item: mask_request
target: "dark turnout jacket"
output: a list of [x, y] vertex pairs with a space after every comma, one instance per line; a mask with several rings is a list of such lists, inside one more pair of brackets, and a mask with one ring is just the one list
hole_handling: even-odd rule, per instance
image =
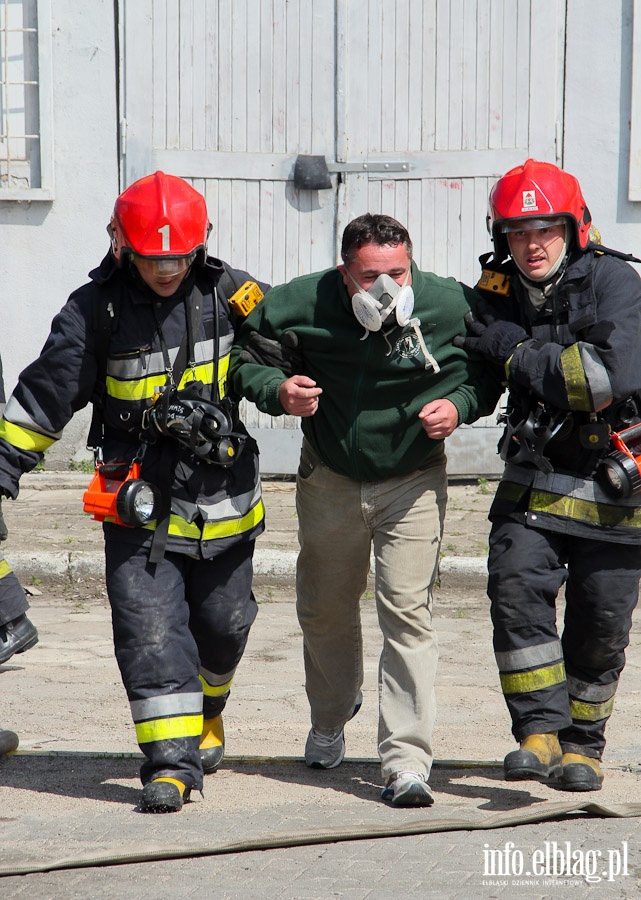
[[[52, 322], [50, 334], [39, 357], [23, 371], [0, 420], [0, 491], [15, 499], [21, 474], [34, 468], [76, 412], [90, 403], [99, 383], [104, 381], [104, 462], [130, 462], [138, 452], [144, 411], [149, 409], [158, 390], [167, 383], [167, 357], [174, 362], [187, 329], [187, 301], [197, 289], [202, 297], [202, 313], [193, 342], [194, 358], [181, 377], [181, 385], [197, 379], [209, 390], [217, 373], [220, 397], [227, 395], [229, 358], [237, 323], [223, 290], [218, 291], [217, 306], [214, 290], [224, 271], [222, 262], [209, 257], [204, 266], [194, 267], [177, 293], [168, 299], [157, 296], [125, 267], [119, 268], [110, 253], [90, 275], [90, 281], [74, 292]], [[255, 441], [248, 437], [241, 454], [229, 469], [203, 461], [171, 438], [161, 436], [144, 451], [142, 477], [155, 484], [164, 477], [161, 469], [170, 458], [171, 513], [167, 549], [207, 558], [219, 554], [235, 542], [253, 539], [265, 528]], [[106, 531], [120, 540], [150, 544], [154, 526], [130, 528], [106, 522]], [[249, 278], [246, 272], [227, 268], [233, 282], [239, 286]], [[106, 339], [105, 370], [101, 370], [102, 345]], [[169, 441], [172, 450], [162, 455]]]

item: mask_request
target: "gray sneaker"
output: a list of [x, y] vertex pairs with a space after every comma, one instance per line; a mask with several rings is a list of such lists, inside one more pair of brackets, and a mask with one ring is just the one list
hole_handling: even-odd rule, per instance
[[382, 799], [397, 807], [419, 806], [428, 807], [434, 804], [434, 797], [424, 775], [410, 771], [400, 771], [391, 776], [386, 787], [381, 794]]
[[[307, 766], [313, 768], [331, 769], [338, 766], [343, 761], [345, 754], [344, 730], [324, 735], [312, 726], [308, 735], [305, 747], [305, 761]], [[362, 704], [362, 692], [358, 693], [350, 719], [356, 715]]]

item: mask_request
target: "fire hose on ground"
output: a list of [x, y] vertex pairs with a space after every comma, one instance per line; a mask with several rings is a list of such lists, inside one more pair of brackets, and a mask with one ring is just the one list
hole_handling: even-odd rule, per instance
[[[564, 801], [546, 803], [541, 807], [488, 813], [477, 819], [458, 817], [415, 819], [390, 825], [368, 824], [338, 828], [320, 828], [264, 834], [222, 844], [217, 839], [203, 845], [178, 848], [174, 845], [155, 849], [81, 855], [22, 865], [0, 866], [0, 878], [55, 871], [165, 861], [177, 859], [197, 858], [352, 841], [391, 838], [457, 831], [490, 830], [538, 823], [578, 815], [596, 818], [622, 818], [641, 817], [641, 802], [624, 803], [607, 806], [595, 802]], [[19, 755], [54, 757], [68, 756], [107, 759], [140, 758], [138, 753], [106, 753], [51, 751], [19, 751]], [[497, 762], [442, 760], [434, 763], [435, 768], [485, 768], [502, 766]], [[243, 757], [236, 760], [228, 758], [226, 763], [261, 764], [291, 763], [298, 760], [274, 757]], [[18, 738], [13, 732], [0, 731], [0, 754], [16, 751]], [[375, 760], [355, 760], [374, 764]]]

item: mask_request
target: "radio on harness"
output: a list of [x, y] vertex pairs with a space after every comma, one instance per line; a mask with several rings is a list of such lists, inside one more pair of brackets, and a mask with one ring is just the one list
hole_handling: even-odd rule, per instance
[[259, 286], [254, 281], [246, 281], [228, 300], [229, 305], [236, 314], [245, 318], [262, 299], [264, 295]]

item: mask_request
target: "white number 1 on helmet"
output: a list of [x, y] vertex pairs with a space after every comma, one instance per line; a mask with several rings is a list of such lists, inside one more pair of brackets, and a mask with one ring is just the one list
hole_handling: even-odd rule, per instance
[[170, 224], [166, 224], [157, 230], [160, 234], [162, 239], [162, 246], [161, 248], [164, 253], [170, 251]]

